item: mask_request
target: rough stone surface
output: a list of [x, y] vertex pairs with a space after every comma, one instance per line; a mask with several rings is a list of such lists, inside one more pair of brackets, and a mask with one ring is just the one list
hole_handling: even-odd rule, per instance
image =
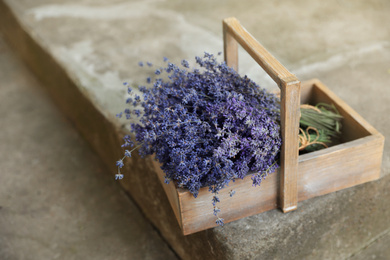
[[[358, 112], [388, 139], [390, 135], [390, 126], [386, 116], [390, 108], [390, 90], [386, 87], [390, 79], [390, 32], [386, 25], [390, 23], [390, 3], [386, 1], [328, 1], [324, 3], [300, 0], [289, 3], [277, 1], [224, 1], [224, 5], [216, 1], [122, 1], [63, 0], [17, 1], [1, 0], [10, 6], [29, 38], [22, 33], [15, 36], [10, 31], [19, 32], [18, 28], [4, 26], [11, 42], [30, 66], [46, 84], [55, 99], [101, 156], [106, 163], [113, 163], [119, 156], [119, 138], [112, 138], [113, 134], [121, 135], [120, 125], [124, 123], [114, 118], [114, 114], [123, 109], [125, 90], [121, 83], [126, 80], [132, 84], [142, 84], [151, 73], [136, 66], [139, 60], [150, 61], [158, 65], [164, 55], [176, 61], [184, 58], [190, 59], [206, 50], [215, 53], [222, 49], [221, 19], [235, 15], [247, 29], [290, 70], [302, 80], [317, 77]], [[147, 161], [142, 162], [136, 157], [126, 168], [135, 174], [128, 174], [122, 184], [177, 253], [183, 258], [202, 259], [209, 257], [220, 259], [341, 259], [373, 250], [379, 255], [385, 254], [387, 249], [379, 240], [390, 228], [389, 219], [390, 146], [385, 141], [381, 180], [299, 203], [298, 211], [287, 214], [275, 210], [230, 223], [223, 228], [217, 228], [182, 237], [162, 190]], [[246, 54], [240, 52], [240, 70], [268, 88], [273, 88], [271, 81]], [[71, 108], [65, 102], [74, 99], [79, 103]], [[53, 83], [54, 77], [61, 78], [59, 87]], [[46, 68], [55, 75], [43, 74]], [[32, 42], [37, 42], [41, 48], [36, 47]], [[45, 66], [46, 62], [54, 66]]]
[[390, 236], [388, 232], [385, 232], [385, 234], [379, 238], [371, 244], [370, 244], [365, 248], [362, 249], [362, 251], [358, 252], [351, 257], [352, 260], [366, 260], [370, 259], [381, 260], [388, 260], [390, 255], [390, 247], [389, 249], [390, 241]]
[[0, 184], [0, 260], [25, 259], [178, 259], [144, 217], [135, 204], [118, 188], [118, 184], [106, 173], [107, 169], [86, 143], [64, 118], [43, 90], [39, 86], [35, 78], [15, 56], [0, 36], [0, 120], [2, 128], [0, 135], [0, 163], [1, 167]]

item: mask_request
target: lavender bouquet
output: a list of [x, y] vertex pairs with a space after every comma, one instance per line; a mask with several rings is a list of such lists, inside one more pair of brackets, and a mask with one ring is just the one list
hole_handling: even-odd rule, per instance
[[[130, 136], [125, 136], [123, 147], [128, 147], [122, 159], [117, 162], [118, 170], [117, 179], [124, 178], [120, 171], [124, 164], [123, 160], [138, 148], [141, 156], [154, 154], [166, 176], [166, 182], [174, 181], [178, 187], [187, 188], [196, 198], [200, 188], [207, 186], [214, 196], [212, 201], [217, 224], [223, 225], [223, 219], [217, 216], [220, 210], [217, 206], [219, 191], [237, 178], [243, 178], [248, 174], [252, 174], [253, 186], [259, 185], [266, 176], [278, 169], [278, 159], [281, 143], [279, 116], [279, 104], [276, 96], [263, 90], [246, 76], [242, 77], [235, 71], [224, 63], [218, 63], [214, 55], [206, 53], [203, 58], [196, 57], [197, 68], [189, 70], [189, 63], [183, 59], [181, 68], [171, 63], [164, 57], [167, 67], [158, 69], [154, 72], [158, 77], [154, 79], [148, 78], [147, 82], [151, 87], [138, 86], [144, 97], [135, 94], [132, 87], [128, 88], [129, 97], [126, 102], [131, 106], [117, 116], [125, 115], [127, 119], [138, 116], [140, 124], [131, 124], [131, 130], [135, 135], [135, 143]], [[159, 77], [164, 72], [166, 79]]]

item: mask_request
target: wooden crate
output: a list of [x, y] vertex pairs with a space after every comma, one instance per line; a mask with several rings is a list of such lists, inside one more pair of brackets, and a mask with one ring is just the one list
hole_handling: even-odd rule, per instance
[[[375, 180], [379, 178], [384, 144], [384, 137], [343, 101], [339, 98], [317, 79], [310, 80], [301, 85], [298, 79], [288, 71], [262, 46], [243, 28], [235, 18], [228, 18], [223, 21], [224, 31], [225, 59], [228, 65], [238, 69], [237, 42], [243, 47], [275, 81], [280, 88], [281, 102], [281, 124], [283, 144], [281, 151], [281, 167], [275, 172], [269, 175], [260, 187], [252, 187], [251, 175], [237, 180], [219, 192], [220, 201], [217, 206], [221, 209], [220, 217], [224, 219], [225, 223], [280, 207], [285, 213], [297, 208], [297, 202]], [[299, 104], [315, 104], [319, 102], [323, 102], [335, 105], [344, 118], [343, 125], [341, 143], [328, 148], [298, 156], [298, 134], [300, 110]], [[154, 161], [154, 166], [184, 235], [190, 234], [216, 226], [216, 218], [213, 214], [212, 195], [206, 187], [200, 189], [198, 197], [194, 198], [188, 190], [176, 187], [172, 181], [169, 185], [164, 183], [164, 176], [159, 163]], [[237, 191], [233, 197], [228, 193], [232, 190]]]

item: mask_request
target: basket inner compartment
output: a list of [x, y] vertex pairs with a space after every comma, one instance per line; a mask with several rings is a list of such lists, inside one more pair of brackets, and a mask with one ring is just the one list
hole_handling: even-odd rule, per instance
[[321, 102], [330, 104], [334, 104], [339, 112], [344, 118], [342, 121], [342, 123], [340, 143], [345, 143], [351, 141], [371, 135], [371, 134], [362, 124], [357, 121], [355, 117], [348, 112], [345, 104], [341, 104], [331, 98], [329, 94], [326, 90], [324, 90], [315, 84], [309, 85], [302, 85], [301, 94], [301, 104], [306, 104], [315, 105]]

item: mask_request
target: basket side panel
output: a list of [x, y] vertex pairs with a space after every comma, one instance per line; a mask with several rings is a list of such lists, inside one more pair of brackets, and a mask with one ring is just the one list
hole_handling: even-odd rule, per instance
[[302, 104], [309, 104], [313, 103], [312, 99], [313, 93], [314, 84], [319, 80], [316, 79], [311, 79], [313, 80], [303, 82], [301, 83], [300, 102]]
[[164, 173], [161, 169], [160, 167], [160, 163], [154, 160], [152, 160], [153, 162], [153, 166], [158, 177], [167, 196], [171, 206], [173, 210], [177, 220], [181, 228], [182, 228], [182, 221], [181, 212], [178, 195], [178, 192], [173, 182], [172, 181], [168, 184], [165, 183]]
[[378, 179], [380, 176], [380, 170], [382, 158], [384, 139], [380, 134], [378, 134], [353, 141], [323, 150], [324, 152], [316, 152], [300, 156], [299, 169], [298, 196], [299, 201], [322, 195]]
[[[245, 217], [253, 215], [273, 209], [277, 208], [278, 193], [279, 185], [279, 172], [277, 171], [268, 176], [262, 183], [261, 186], [253, 187], [250, 175], [229, 184], [229, 186], [220, 191], [218, 195], [221, 201], [217, 205], [221, 210], [219, 216], [227, 223]], [[198, 197], [194, 198], [189, 192], [179, 193], [179, 197], [182, 207], [183, 233], [186, 235], [217, 226], [215, 222], [217, 217], [213, 215], [212, 195], [207, 188], [202, 188], [199, 193]], [[230, 197], [230, 190], [236, 191], [234, 195]]]

